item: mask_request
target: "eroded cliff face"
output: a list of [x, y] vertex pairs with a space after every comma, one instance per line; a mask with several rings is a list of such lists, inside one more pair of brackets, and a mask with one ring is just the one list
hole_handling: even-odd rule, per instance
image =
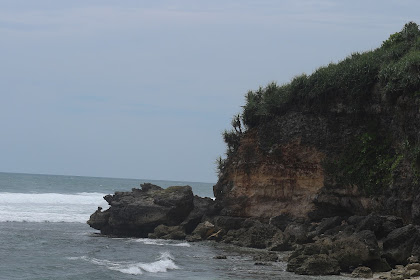
[[313, 200], [319, 191], [324, 185], [324, 174], [322, 166], [322, 161], [325, 155], [314, 147], [302, 145], [300, 137], [287, 143], [275, 146], [267, 155], [260, 150], [256, 133], [248, 133], [247, 137], [243, 138], [238, 154], [227, 170], [223, 180], [218, 183], [214, 188], [217, 199], [223, 200], [224, 204], [222, 214], [236, 216], [268, 218], [282, 214], [287, 214], [297, 217], [306, 217], [307, 213], [314, 210]]
[[[419, 138], [419, 127], [420, 113], [418, 107], [420, 102], [418, 97], [400, 98], [392, 103], [381, 98], [381, 92], [374, 92], [370, 100], [366, 102], [364, 112], [355, 114], [338, 100], [327, 112], [321, 113], [302, 110], [291, 110], [287, 113], [242, 134], [238, 150], [229, 156], [214, 188], [215, 197], [221, 208], [222, 215], [268, 219], [282, 214], [297, 218], [316, 220], [335, 215], [365, 215], [372, 212], [389, 215], [398, 215], [408, 222], [420, 222], [418, 176], [417, 160], [413, 148], [402, 148], [407, 142], [416, 143]], [[376, 184], [379, 189], [369, 193], [357, 185], [338, 181], [336, 175], [325, 169], [328, 161], [333, 168], [341, 157], [348, 156], [347, 163], [366, 160], [357, 156], [362, 152], [358, 151], [346, 155], [353, 142], [366, 132], [373, 129], [377, 135], [379, 146], [385, 143], [393, 154], [389, 168], [379, 172], [388, 172], [381, 177], [392, 176], [392, 179], [382, 181]], [[376, 144], [372, 142], [365, 152], [369, 154]], [[363, 167], [353, 173], [363, 171]]]

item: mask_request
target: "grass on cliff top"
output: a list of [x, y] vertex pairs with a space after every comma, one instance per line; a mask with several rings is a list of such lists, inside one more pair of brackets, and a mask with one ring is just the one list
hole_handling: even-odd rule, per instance
[[384, 92], [389, 100], [394, 100], [402, 94], [414, 94], [419, 92], [420, 86], [420, 33], [419, 26], [413, 22], [408, 22], [401, 31], [391, 35], [388, 40], [384, 41], [381, 47], [374, 50], [362, 53], [354, 53], [338, 63], [334, 63], [321, 67], [310, 75], [303, 74], [294, 78], [290, 83], [282, 85], [272, 83], [255, 91], [249, 91], [246, 95], [246, 103], [243, 108], [242, 121], [246, 128], [257, 127], [260, 122], [264, 122], [287, 111], [291, 108], [297, 107], [314, 111], [323, 111], [333, 102], [339, 98], [355, 112], [363, 110], [363, 103], [370, 95], [374, 86], [379, 85], [378, 89]]

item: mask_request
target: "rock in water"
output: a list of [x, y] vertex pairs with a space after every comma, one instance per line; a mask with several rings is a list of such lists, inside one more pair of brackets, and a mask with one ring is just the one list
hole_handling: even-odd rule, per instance
[[141, 185], [142, 189], [134, 189], [130, 192], [117, 192], [113, 195], [108, 195], [103, 198], [110, 204], [110, 208], [104, 211], [98, 210], [92, 214], [88, 222], [90, 226], [101, 231], [101, 234], [123, 236], [146, 237], [159, 225], [174, 226], [182, 223], [194, 208], [193, 197], [191, 186], [175, 186], [164, 189], [158, 186], [147, 183]]

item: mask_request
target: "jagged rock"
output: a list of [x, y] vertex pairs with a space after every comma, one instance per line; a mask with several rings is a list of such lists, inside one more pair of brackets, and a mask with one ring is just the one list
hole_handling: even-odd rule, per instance
[[211, 215], [209, 216], [214, 215], [217, 210], [216, 208], [215, 210], [215, 203], [212, 199], [207, 197], [203, 198], [196, 195], [195, 195], [193, 199], [193, 203], [194, 207], [192, 210], [181, 224], [187, 234], [191, 234], [193, 231], [202, 220], [204, 216]]
[[189, 241], [198, 241], [205, 240], [214, 233], [215, 229], [215, 226], [211, 223], [207, 221], [206, 221], [199, 224], [198, 225], [194, 230], [191, 235], [186, 239]]
[[358, 267], [352, 271], [351, 277], [356, 278], [373, 278], [373, 274], [372, 270], [368, 267], [362, 266], [363, 267]]
[[310, 256], [304, 260], [302, 264], [298, 268], [294, 269], [297, 274], [306, 275], [338, 275], [340, 272], [340, 267], [337, 261], [327, 255], [323, 254], [315, 255]]
[[400, 264], [406, 264], [408, 259], [412, 253], [413, 247], [419, 236], [417, 229], [412, 225], [408, 225], [401, 228], [396, 229], [387, 235], [383, 243], [384, 256], [391, 265]]
[[108, 232], [109, 231], [108, 228], [109, 227], [108, 222], [110, 216], [110, 212], [108, 211], [102, 211], [102, 207], [98, 207], [98, 208], [90, 217], [89, 221], [87, 222], [92, 228], [99, 229], [104, 229], [104, 232]]
[[153, 233], [149, 233], [148, 236], [150, 238], [157, 239], [155, 238], [166, 239], [181, 240], [185, 239], [186, 235], [185, 231], [184, 231], [183, 227], [179, 226], [170, 226], [160, 225], [155, 228]]
[[104, 234], [127, 236], [146, 237], [159, 225], [175, 226], [180, 224], [190, 213], [194, 207], [192, 190], [190, 186], [176, 186], [165, 189], [155, 185], [149, 184], [141, 184], [142, 189], [134, 189], [130, 192], [117, 192], [113, 195], [109, 195], [105, 196], [106, 201], [110, 204], [110, 208], [104, 212], [98, 211], [91, 215], [88, 224], [93, 227], [100, 230]]

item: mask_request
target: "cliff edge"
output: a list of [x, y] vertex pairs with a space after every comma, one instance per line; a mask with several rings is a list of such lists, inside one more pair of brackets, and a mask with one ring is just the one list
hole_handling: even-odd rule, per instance
[[242, 113], [233, 118], [231, 131], [225, 131], [223, 135], [228, 147], [226, 158], [218, 160], [219, 168], [219, 179], [214, 188], [216, 200], [222, 208], [222, 215], [245, 217], [268, 218], [281, 215], [314, 220], [335, 216], [365, 215], [372, 212], [400, 216], [407, 222], [420, 223], [420, 217], [420, 72], [420, 32], [417, 24], [410, 22], [400, 31], [394, 34], [378, 48], [364, 53], [355, 53], [338, 63], [319, 68], [311, 75], [300, 75], [287, 84], [279, 86], [273, 83], [264, 88], [248, 92]]

